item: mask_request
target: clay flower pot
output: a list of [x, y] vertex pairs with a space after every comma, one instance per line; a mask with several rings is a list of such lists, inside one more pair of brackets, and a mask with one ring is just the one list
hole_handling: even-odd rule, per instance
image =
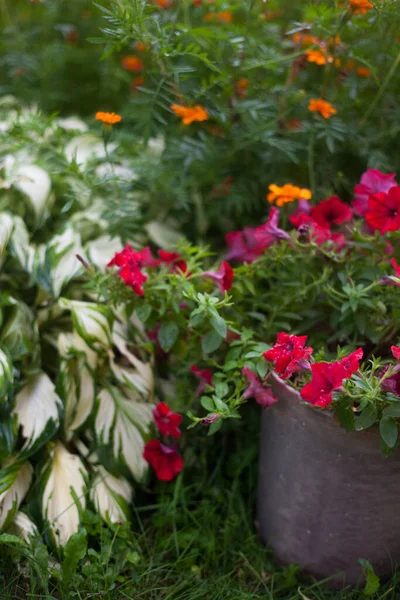
[[400, 563], [400, 452], [385, 458], [381, 453], [378, 430], [348, 433], [335, 422], [331, 412], [315, 410], [301, 402], [300, 395], [276, 377], [272, 388], [279, 401], [262, 414], [262, 436], [259, 471], [258, 516], [261, 537], [274, 550], [277, 561], [285, 564], [298, 563], [302, 569], [318, 578], [334, 577], [331, 586], [339, 588], [345, 585], [355, 585], [363, 581], [360, 557], [369, 560], [380, 577], [389, 577], [396, 563]]

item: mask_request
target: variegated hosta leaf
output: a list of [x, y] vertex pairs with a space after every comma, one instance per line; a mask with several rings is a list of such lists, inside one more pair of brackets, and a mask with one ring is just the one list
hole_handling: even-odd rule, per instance
[[2, 255], [10, 239], [13, 228], [13, 221], [12, 217], [8, 213], [2, 212], [0, 215], [0, 256]]
[[101, 466], [96, 467], [96, 474], [91, 486], [90, 497], [97, 510], [105, 521], [113, 523], [123, 522], [129, 518], [129, 505], [131, 504], [133, 496], [133, 489], [127, 480], [121, 477], [117, 478], [112, 475]]
[[95, 422], [96, 434], [100, 443], [110, 445], [115, 459], [122, 457], [134, 477], [139, 481], [146, 470], [147, 465], [143, 457], [144, 443], [143, 435], [147, 434], [152, 420], [152, 405], [127, 399], [117, 388], [113, 387], [108, 390], [104, 388], [99, 395], [99, 406]]
[[67, 227], [62, 234], [54, 236], [47, 246], [42, 246], [37, 249], [34, 261], [34, 274], [35, 280], [51, 294], [57, 298], [60, 294], [63, 287], [74, 277], [82, 271], [82, 265], [78, 260], [76, 255], [83, 252], [80, 235], [71, 228]]
[[123, 246], [120, 238], [113, 238], [107, 235], [104, 235], [95, 240], [91, 241], [86, 247], [88, 256], [90, 260], [100, 271], [105, 272], [107, 264], [110, 262], [115, 253], [121, 251]]
[[111, 344], [111, 332], [110, 334], [109, 312], [106, 307], [95, 303], [71, 300], [60, 298], [59, 305], [63, 308], [71, 311], [74, 327], [79, 336], [81, 336], [88, 345], [96, 349], [103, 347], [108, 348]]
[[37, 219], [41, 219], [50, 200], [51, 186], [51, 181], [47, 171], [36, 165], [25, 165], [19, 167], [15, 174], [15, 187], [28, 197]]
[[[105, 158], [106, 154], [103, 142], [101, 138], [93, 134], [88, 133], [86, 134], [74, 137], [65, 148], [64, 152], [68, 161], [72, 163], [73, 159], [79, 166], [84, 166], [91, 160], [95, 158]], [[108, 151], [111, 152], [118, 146], [116, 144], [108, 144]]]
[[75, 332], [70, 333], [63, 333], [59, 334], [57, 344], [59, 353], [61, 357], [67, 359], [73, 357], [77, 354], [83, 354], [87, 365], [92, 371], [96, 368], [98, 356], [96, 352], [86, 344], [86, 342]]
[[22, 435], [26, 439], [25, 448], [32, 448], [34, 444], [39, 445], [43, 444], [52, 436], [59, 425], [59, 413], [62, 407], [62, 403], [55, 390], [55, 386], [45, 373], [41, 373], [28, 379], [21, 391], [16, 395], [16, 403], [13, 413], [17, 415], [19, 425], [22, 427]]
[[13, 366], [11, 357], [8, 351], [5, 347], [0, 345], [0, 403], [5, 399], [7, 395], [13, 381]]
[[30, 518], [26, 514], [21, 511], [18, 511], [15, 516], [8, 530], [9, 533], [19, 536], [27, 542], [29, 542], [31, 537], [34, 537], [38, 535], [38, 530], [36, 526]]
[[20, 465], [17, 463], [5, 465], [0, 472], [0, 530], [8, 526], [13, 517], [17, 511], [28, 491], [32, 480], [33, 468], [29, 462], [25, 462]]
[[120, 382], [135, 389], [147, 399], [153, 394], [154, 386], [153, 366], [151, 362], [146, 363], [137, 358], [128, 348], [127, 331], [126, 327], [116, 320], [113, 325], [112, 335], [113, 343], [121, 354], [128, 360], [132, 367], [131, 368], [123, 367], [117, 364], [112, 359], [111, 366], [115, 376]]
[[22, 218], [18, 216], [13, 217], [14, 228], [11, 236], [10, 245], [11, 254], [17, 258], [22, 268], [29, 273], [32, 273], [35, 252], [35, 248], [30, 243], [29, 234], [26, 225]]
[[94, 405], [95, 395], [95, 383], [92, 374], [86, 365], [84, 356], [61, 361], [59, 373], [59, 392], [64, 402], [64, 430], [67, 441], [71, 439], [75, 430], [82, 426], [90, 414]]
[[10, 307], [12, 307], [8, 318], [0, 331], [0, 343], [7, 348], [14, 360], [21, 359], [29, 354], [31, 366], [35, 364], [40, 354], [39, 335], [37, 325], [33, 314], [30, 308], [20, 300], [8, 297], [7, 302]]
[[145, 225], [145, 228], [151, 240], [161, 248], [165, 250], [169, 250], [173, 249], [177, 247], [179, 242], [184, 236], [176, 230], [175, 230], [161, 222], [156, 221], [152, 221]]
[[107, 162], [102, 164], [97, 167], [95, 172], [97, 177], [102, 178], [114, 178], [119, 179], [123, 181], [135, 181], [139, 178], [139, 174], [131, 168], [125, 164], [120, 165]]
[[43, 516], [48, 522], [56, 543], [60, 546], [64, 546], [72, 534], [78, 531], [80, 521], [77, 501], [82, 508], [86, 508], [86, 484], [87, 472], [79, 457], [68, 452], [62, 443], [58, 441], [55, 446], [53, 453], [51, 466], [43, 496]]
[[87, 132], [88, 128], [87, 124], [78, 117], [71, 116], [66, 118], [56, 120], [56, 124], [63, 129], [69, 131], [76, 131]]

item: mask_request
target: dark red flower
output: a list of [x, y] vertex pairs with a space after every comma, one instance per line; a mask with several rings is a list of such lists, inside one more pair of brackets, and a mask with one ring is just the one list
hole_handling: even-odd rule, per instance
[[368, 169], [362, 176], [359, 184], [354, 187], [355, 198], [352, 205], [355, 214], [359, 216], [364, 216], [368, 210], [368, 200], [371, 195], [379, 192], [383, 192], [387, 193], [392, 187], [396, 186], [395, 174], [385, 174], [378, 170], [372, 169]]
[[400, 345], [399, 347], [392, 345], [391, 348], [392, 354], [395, 359], [400, 360]]
[[314, 350], [310, 347], [304, 347], [308, 336], [298, 336], [290, 335], [284, 332], [279, 332], [277, 338], [277, 342], [274, 346], [264, 353], [264, 358], [269, 361], [273, 362], [275, 370], [282, 379], [287, 379], [295, 372], [301, 370], [310, 370], [310, 365], [308, 360]]
[[146, 461], [152, 466], [158, 479], [162, 481], [170, 481], [174, 479], [176, 475], [182, 471], [183, 465], [183, 460], [175, 448], [164, 445], [159, 440], [155, 439], [146, 443], [145, 446], [143, 456]]
[[350, 207], [339, 199], [337, 196], [333, 196], [317, 204], [311, 210], [310, 215], [319, 226], [330, 229], [333, 224], [341, 224], [352, 219], [352, 211]]
[[283, 230], [278, 228], [279, 216], [279, 209], [275, 207], [271, 207], [270, 213], [268, 221], [254, 230], [254, 236], [260, 248], [264, 250], [270, 247], [275, 241], [290, 239], [290, 235]]
[[346, 240], [343, 234], [337, 233], [332, 234], [329, 228], [321, 227], [311, 216], [301, 212], [300, 214], [291, 216], [289, 220], [297, 228], [299, 235], [307, 235], [311, 241], [315, 242], [318, 246], [328, 242], [332, 242], [336, 248], [338, 250], [342, 249], [346, 243]]
[[196, 396], [199, 396], [205, 389], [207, 385], [212, 386], [212, 379], [213, 375], [211, 370], [207, 369], [201, 370], [195, 364], [190, 367], [192, 373], [198, 378], [200, 382], [198, 387], [196, 391]]
[[154, 267], [158, 265], [158, 261], [153, 258], [151, 254], [150, 248], [146, 247], [140, 251], [136, 251], [127, 243], [121, 252], [116, 253], [107, 266], [109, 267], [116, 266], [120, 268], [119, 275], [123, 280], [126, 285], [131, 286], [135, 293], [141, 296], [144, 294], [143, 287], [143, 283], [147, 280], [147, 276], [141, 272], [141, 267]]
[[396, 276], [400, 278], [400, 267], [397, 263], [396, 259], [394, 257], [391, 262], [391, 264], [395, 270], [396, 274]]
[[267, 388], [263, 386], [258, 377], [257, 374], [252, 371], [247, 367], [243, 367], [242, 373], [246, 378], [248, 380], [249, 384], [243, 395], [244, 399], [255, 398], [256, 402], [261, 405], [265, 408], [267, 408], [278, 401], [278, 398], [274, 396], [270, 388]]
[[338, 361], [345, 369], [346, 373], [346, 377], [351, 377], [352, 374], [359, 370], [360, 364], [359, 366], [359, 362], [363, 357], [363, 351], [361, 347], [354, 352]]
[[382, 235], [390, 231], [396, 231], [400, 229], [400, 185], [392, 188], [387, 193], [381, 192], [371, 195], [368, 201], [368, 209], [365, 215], [366, 222], [374, 229], [378, 230]]
[[161, 262], [171, 266], [171, 272], [174, 273], [181, 271], [181, 272], [186, 273], [187, 271], [187, 263], [178, 253], [174, 252], [170, 252], [159, 250], [158, 253]]
[[246, 227], [241, 231], [237, 231], [226, 234], [225, 239], [229, 250], [226, 256], [226, 260], [235, 260], [240, 262], [251, 263], [263, 253], [263, 249], [260, 248], [254, 234], [255, 228]]
[[218, 288], [222, 294], [229, 290], [232, 286], [233, 279], [234, 275], [234, 271], [228, 262], [223, 261], [217, 271], [207, 271], [202, 273], [202, 275], [211, 279], [214, 280]]
[[311, 364], [312, 380], [304, 386], [301, 392], [301, 397], [306, 401], [316, 406], [324, 408], [331, 404], [332, 400], [332, 392], [340, 387], [344, 379], [348, 377], [346, 369], [340, 362], [329, 363], [325, 362]]
[[182, 416], [179, 414], [172, 411], [165, 402], [159, 402], [153, 410], [153, 414], [156, 425], [161, 434], [165, 436], [169, 436], [177, 438], [181, 437], [181, 432], [179, 428], [182, 421]]

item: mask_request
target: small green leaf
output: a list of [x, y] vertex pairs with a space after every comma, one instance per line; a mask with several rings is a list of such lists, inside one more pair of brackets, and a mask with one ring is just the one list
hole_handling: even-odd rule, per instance
[[336, 409], [336, 415], [342, 427], [348, 431], [353, 431], [355, 422], [354, 413], [350, 405], [339, 404]]
[[260, 359], [262, 360], [258, 360], [256, 366], [257, 372], [260, 377], [263, 378], [266, 376], [268, 369], [268, 363], [264, 360], [266, 359]]
[[158, 335], [158, 339], [161, 346], [164, 351], [167, 352], [171, 349], [177, 339], [179, 333], [179, 329], [177, 324], [173, 320], [168, 322], [163, 322], [159, 330]]
[[228, 394], [229, 390], [229, 386], [224, 382], [217, 382], [215, 386], [215, 390], [216, 394], [219, 398], [223, 398]]
[[151, 315], [152, 309], [151, 305], [145, 304], [136, 309], [136, 311], [137, 315], [142, 322], [145, 323]]
[[368, 404], [366, 408], [362, 412], [355, 420], [355, 429], [358, 431], [366, 429], [372, 426], [376, 422], [377, 416], [377, 410], [376, 406], [372, 404]]
[[366, 580], [366, 584], [363, 592], [366, 596], [370, 596], [376, 593], [380, 586], [380, 581], [379, 577], [375, 574], [374, 570], [370, 562], [364, 559], [360, 559], [359, 561], [363, 569]]
[[87, 550], [87, 534], [86, 530], [82, 528], [70, 537], [64, 549], [64, 559], [62, 565], [62, 575], [65, 582], [75, 573], [79, 562], [81, 560], [85, 557]]
[[391, 416], [385, 416], [381, 419], [379, 427], [381, 436], [384, 442], [391, 448], [395, 447], [398, 437], [398, 429], [397, 425], [395, 421]]
[[215, 410], [215, 406], [213, 401], [210, 397], [204, 396], [202, 396], [200, 401], [203, 408], [206, 410], [211, 412]]
[[225, 321], [220, 315], [216, 314], [217, 315], [213, 315], [210, 319], [210, 322], [215, 331], [223, 338], [225, 338], [227, 334], [227, 326]]
[[211, 424], [209, 428], [208, 433], [209, 436], [214, 434], [215, 433], [221, 428], [222, 424], [222, 420], [220, 417], [219, 419], [215, 421]]
[[392, 417], [400, 417], [400, 402], [396, 403], [395, 403], [390, 406], [386, 407], [383, 411], [383, 415], [385, 416]]
[[229, 410], [228, 409], [228, 405], [216, 396], [215, 397], [214, 395], [213, 400], [218, 411], [222, 411], [221, 412]]
[[224, 372], [225, 371], [228, 371], [236, 369], [238, 365], [237, 361], [232, 360], [227, 362], [226, 362], [223, 367]]
[[207, 354], [212, 352], [218, 349], [222, 343], [223, 339], [216, 331], [209, 331], [204, 337], [202, 341], [202, 348], [203, 352]]
[[11, 545], [23, 546], [26, 547], [27, 545], [25, 541], [20, 537], [15, 535], [4, 533], [0, 535], [0, 544]]

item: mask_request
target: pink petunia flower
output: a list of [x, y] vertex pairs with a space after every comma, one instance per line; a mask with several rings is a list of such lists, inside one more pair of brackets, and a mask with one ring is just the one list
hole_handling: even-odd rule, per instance
[[242, 373], [248, 381], [249, 385], [245, 391], [243, 395], [244, 399], [254, 398], [258, 404], [262, 405], [265, 408], [267, 408], [278, 401], [278, 398], [274, 396], [270, 388], [264, 387], [258, 378], [257, 374], [252, 371], [247, 367], [243, 367]]
[[246, 227], [241, 231], [230, 232], [224, 236], [229, 250], [226, 256], [226, 260], [235, 260], [239, 262], [251, 263], [262, 254], [263, 250], [259, 246], [254, 234], [255, 228]]
[[270, 247], [272, 244], [281, 240], [285, 240], [290, 239], [290, 235], [282, 229], [278, 228], [279, 216], [279, 209], [273, 206], [270, 211], [269, 217], [267, 222], [255, 229], [254, 236], [258, 243], [259, 247], [264, 250]]
[[385, 174], [378, 170], [374, 169], [368, 169], [362, 176], [359, 184], [356, 185], [354, 189], [355, 198], [352, 203], [352, 206], [355, 214], [359, 216], [365, 216], [368, 209], [368, 200], [371, 195], [380, 192], [387, 193], [392, 187], [396, 186], [395, 173]]
[[212, 279], [216, 284], [220, 292], [223, 294], [231, 288], [233, 280], [234, 275], [234, 271], [228, 262], [223, 261], [217, 271], [206, 271], [202, 273], [202, 276]]
[[198, 387], [196, 391], [196, 396], [200, 396], [205, 389], [207, 385], [212, 387], [212, 379], [213, 375], [211, 370], [207, 369], [199, 369], [195, 364], [190, 367], [192, 373], [199, 379], [199, 383]]

